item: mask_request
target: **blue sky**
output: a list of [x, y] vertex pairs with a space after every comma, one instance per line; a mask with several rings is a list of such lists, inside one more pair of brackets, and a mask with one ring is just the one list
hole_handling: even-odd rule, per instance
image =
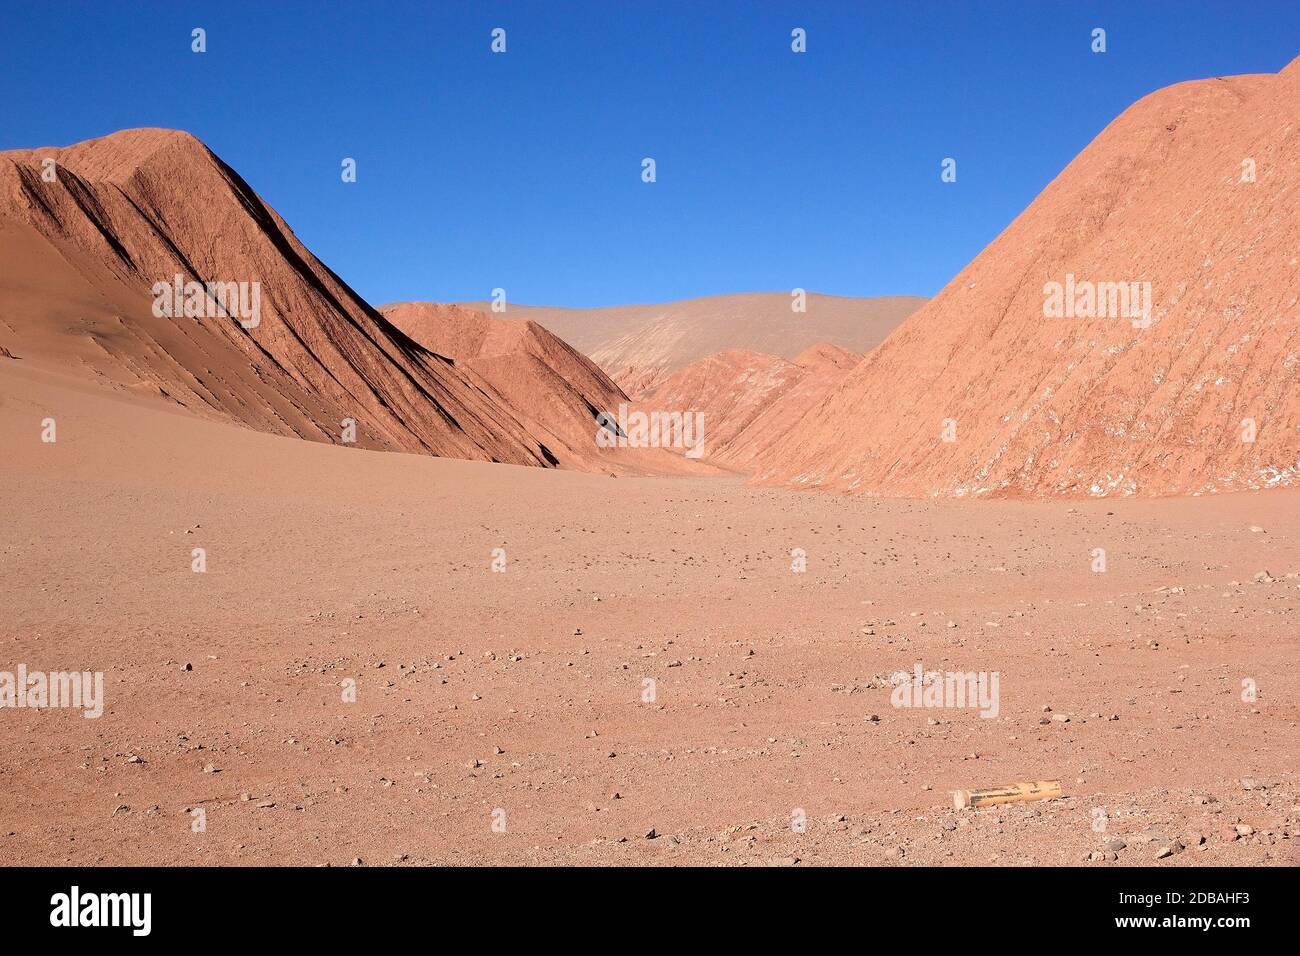
[[[205, 141], [276, 207], [310, 248], [370, 301], [483, 299], [499, 285], [515, 303], [592, 306], [799, 287], [841, 295], [934, 294], [1014, 218], [1083, 146], [1132, 101], [1171, 82], [1217, 75], [1276, 71], [1300, 53], [1300, 2], [976, 2], [915, 0], [889, 2], [635, 2], [631, 0], [383, 3], [0, 2], [0, 149], [64, 144], [132, 126], [185, 128]], [[490, 53], [490, 31], [507, 29], [507, 54]], [[793, 27], [807, 29], [808, 53], [789, 50]], [[939, 181], [942, 158], [957, 159], [957, 183]], [[207, 29], [207, 53], [189, 51], [193, 27]], [[1089, 50], [1094, 26], [1107, 29], [1107, 53]], [[357, 159], [357, 183], [340, 181], [342, 158]], [[656, 158], [658, 182], [641, 182], [641, 159]]]

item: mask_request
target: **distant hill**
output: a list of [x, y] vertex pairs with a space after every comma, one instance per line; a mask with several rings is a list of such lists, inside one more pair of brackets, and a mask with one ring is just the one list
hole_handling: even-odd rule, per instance
[[[812, 345], [826, 342], [860, 354], [870, 350], [927, 300], [917, 297], [852, 298], [808, 293], [805, 312], [794, 312], [789, 291], [715, 296], [654, 305], [635, 305], [579, 309], [507, 304], [504, 317], [535, 320], [600, 365], [630, 396], [640, 397], [675, 371], [708, 355], [734, 349], [791, 359]], [[464, 303], [487, 312], [490, 302]]]

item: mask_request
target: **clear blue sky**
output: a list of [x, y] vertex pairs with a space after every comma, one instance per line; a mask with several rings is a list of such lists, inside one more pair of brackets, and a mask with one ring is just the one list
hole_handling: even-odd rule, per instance
[[[1295, 0], [1124, 2], [897, 0], [893, 2], [666, 2], [533, 0], [400, 3], [184, 2], [0, 2], [0, 148], [62, 145], [130, 126], [185, 128], [205, 141], [276, 207], [310, 248], [370, 301], [482, 299], [500, 285], [516, 303], [590, 306], [797, 287], [842, 295], [933, 294], [1017, 215], [1081, 148], [1134, 99], [1172, 82], [1216, 75], [1276, 71], [1300, 53], [1300, 3]], [[940, 160], [958, 159], [958, 183], [940, 183]], [[507, 54], [489, 52], [491, 29], [507, 29]], [[357, 159], [358, 183], [340, 182], [341, 158]], [[790, 52], [790, 30], [807, 29], [808, 53]], [[208, 52], [190, 53], [190, 30], [206, 28]], [[640, 160], [657, 159], [658, 183], [641, 183]], [[1090, 31], [1106, 28], [1108, 53], [1090, 52]]]

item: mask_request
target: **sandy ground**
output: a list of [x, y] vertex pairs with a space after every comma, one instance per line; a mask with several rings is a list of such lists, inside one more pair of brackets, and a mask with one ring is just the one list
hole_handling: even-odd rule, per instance
[[[1195, 499], [1026, 503], [890, 501], [749, 488], [733, 478], [614, 478], [329, 447], [207, 422], [0, 359], [0, 579], [0, 668], [103, 670], [107, 707], [97, 721], [66, 710], [0, 709], [0, 854], [11, 864], [545, 864], [1072, 864], [1161, 863], [1161, 865], [1300, 863], [1297, 756], [1300, 572], [1300, 494], [1288, 491]], [[928, 669], [999, 672], [1000, 713], [891, 707], [888, 676], [919, 661]], [[1067, 799], [976, 811], [951, 809], [950, 789], [1059, 777]], [[40, 420], [56, 417], [58, 442], [40, 442]], [[1091, 572], [1092, 549], [1106, 548], [1108, 571]], [[207, 573], [191, 571], [191, 549], [206, 549]], [[806, 549], [807, 572], [791, 573], [793, 548]], [[1257, 683], [1258, 701], [1240, 699], [1244, 678]], [[206, 830], [193, 833], [193, 808], [206, 811]], [[494, 548], [505, 549], [506, 571], [492, 571]], [[645, 678], [656, 681], [654, 702], [642, 701]], [[342, 700], [346, 680], [356, 680], [356, 702]], [[807, 832], [790, 826], [801, 808]]]

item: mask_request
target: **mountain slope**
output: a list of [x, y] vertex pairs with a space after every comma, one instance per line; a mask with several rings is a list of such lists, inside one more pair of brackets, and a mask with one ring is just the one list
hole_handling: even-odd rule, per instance
[[[475, 379], [395, 330], [301, 244], [283, 221], [241, 178], [191, 135], [167, 129], [126, 130], [71, 147], [0, 152], [0, 255], [7, 266], [0, 275], [0, 346], [20, 359], [58, 367], [117, 388], [169, 401], [205, 417], [237, 422], [258, 430], [329, 442], [347, 441], [346, 419], [355, 423], [355, 444], [364, 447], [532, 465], [554, 465], [554, 455], [531, 438], [518, 420]], [[252, 310], [236, 312], [249, 326], [222, 312], [191, 317], [159, 315], [157, 289], [171, 285], [178, 281], [242, 283]], [[182, 305], [167, 295], [164, 313]]]
[[789, 361], [778, 356], [742, 350], [727, 350], [698, 360], [674, 372], [633, 406], [646, 414], [698, 413], [702, 415], [703, 460], [731, 471], [750, 472], [755, 459], [824, 399], [862, 357], [830, 343], [816, 343]]
[[[1193, 81], [1156, 92], [1131, 107], [1105, 129], [1010, 226], [940, 293], [903, 324], [758, 462], [758, 481], [889, 495], [1165, 495], [1266, 487], [1300, 482], [1300, 63], [1299, 59], [1280, 74]], [[1149, 326], [1120, 313], [1123, 301], [1104, 293], [1102, 316], [1091, 318], [1085, 283], [1139, 283], [1150, 283]], [[1075, 286], [1074, 308], [1060, 309], [1062, 287]]]
[[733, 348], [708, 356], [676, 371], [636, 403], [635, 409], [648, 414], [699, 414], [703, 439], [703, 459], [712, 460], [765, 409], [798, 382], [804, 370], [778, 356]]
[[752, 471], [758, 458], [792, 429], [813, 409], [821, 403], [861, 360], [861, 355], [828, 343], [818, 343], [806, 349], [792, 360], [791, 364], [803, 373], [724, 443], [712, 451], [709, 457], [711, 462], [739, 471]]

